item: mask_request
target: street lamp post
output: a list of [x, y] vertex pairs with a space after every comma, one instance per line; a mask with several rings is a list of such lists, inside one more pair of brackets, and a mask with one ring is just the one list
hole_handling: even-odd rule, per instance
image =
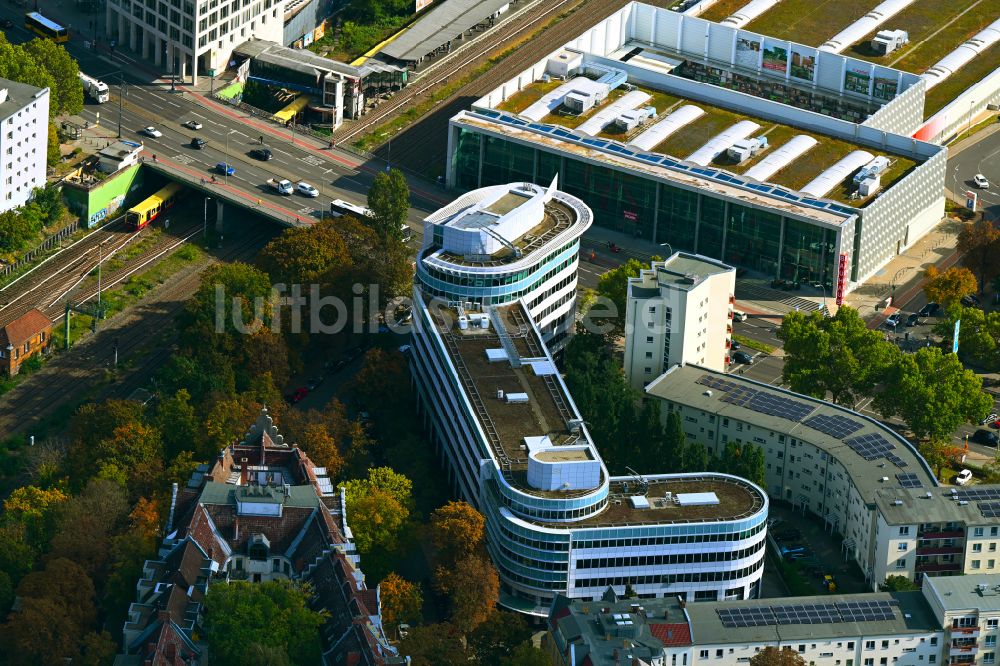
[[228, 179], [230, 163], [230, 158], [229, 145], [230, 135], [237, 130], [229, 130], [226, 136], [226, 163], [225, 176], [224, 176], [226, 185], [228, 185]]
[[98, 275], [97, 309], [97, 317], [101, 319], [101, 306], [102, 284], [102, 274], [103, 252], [103, 244], [109, 241], [106, 240], [99, 243], [99, 252]]
[[661, 247], [666, 247], [669, 251], [666, 258], [669, 258], [673, 253], [672, 247], [670, 243], [666, 242], [658, 244]]

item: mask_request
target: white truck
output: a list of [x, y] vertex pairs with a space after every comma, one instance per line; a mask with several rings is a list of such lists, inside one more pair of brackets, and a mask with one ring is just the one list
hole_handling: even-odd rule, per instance
[[107, 84], [91, 77], [85, 74], [81, 71], [79, 77], [83, 87], [84, 93], [94, 101], [99, 104], [109, 101], [110, 97], [109, 88]]
[[742, 162], [768, 147], [768, 142], [765, 136], [743, 139], [736, 142], [727, 150], [728, 157], [738, 163]]
[[284, 195], [291, 195], [293, 192], [294, 186], [288, 179], [280, 179], [270, 178], [266, 183], [268, 186], [279, 194]]

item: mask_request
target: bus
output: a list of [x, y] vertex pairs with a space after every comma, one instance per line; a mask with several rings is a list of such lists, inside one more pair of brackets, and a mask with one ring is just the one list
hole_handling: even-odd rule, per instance
[[126, 213], [126, 225], [129, 230], [134, 231], [140, 230], [154, 220], [162, 213], [174, 205], [183, 189], [179, 183], [170, 183], [154, 194], [131, 208]]
[[25, 15], [25, 27], [30, 31], [43, 38], [50, 39], [58, 43], [68, 42], [69, 36], [68, 30], [54, 21], [45, 17], [38, 12], [31, 12]]
[[[350, 203], [339, 199], [334, 199], [330, 205], [330, 215], [334, 217], [339, 217], [345, 215], [353, 215], [362, 218], [371, 218], [375, 216], [369, 208]], [[413, 238], [413, 233], [408, 225], [404, 224], [401, 227], [401, 236], [403, 243], [408, 242]]]

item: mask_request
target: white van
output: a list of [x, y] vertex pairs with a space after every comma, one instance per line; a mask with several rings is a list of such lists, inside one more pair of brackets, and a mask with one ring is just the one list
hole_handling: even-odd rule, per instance
[[747, 315], [744, 311], [734, 310], [733, 315], [734, 320], [740, 322], [745, 322], [747, 319]]

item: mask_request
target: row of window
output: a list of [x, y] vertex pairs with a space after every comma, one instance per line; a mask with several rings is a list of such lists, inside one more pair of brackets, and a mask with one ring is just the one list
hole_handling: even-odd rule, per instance
[[665, 574], [644, 576], [628, 576], [589, 578], [582, 578], [575, 581], [574, 587], [579, 588], [597, 587], [602, 589], [613, 585], [643, 585], [714, 582], [741, 579], [752, 575], [761, 569], [763, 563], [763, 559], [750, 566], [734, 571]]
[[425, 270], [433, 277], [445, 283], [469, 287], [481, 287], [500, 286], [517, 283], [533, 274], [561, 253], [572, 247], [578, 241], [574, 240], [548, 254], [544, 259], [524, 270], [489, 277], [484, 275], [463, 273], [457, 274], [440, 270], [432, 266], [425, 264]]
[[754, 547], [731, 551], [687, 553], [681, 554], [581, 559], [576, 561], [576, 567], [580, 569], [598, 568], [651, 566], [700, 563], [707, 562], [722, 562], [743, 559], [762, 551], [766, 543], [762, 541]]
[[588, 540], [574, 541], [574, 549], [599, 548], [623, 548], [653, 546], [675, 544], [737, 541], [750, 538], [759, 533], [765, 528], [762, 522], [751, 529], [732, 533], [708, 534], [697, 534], [677, 536], [649, 537], [618, 539]]

